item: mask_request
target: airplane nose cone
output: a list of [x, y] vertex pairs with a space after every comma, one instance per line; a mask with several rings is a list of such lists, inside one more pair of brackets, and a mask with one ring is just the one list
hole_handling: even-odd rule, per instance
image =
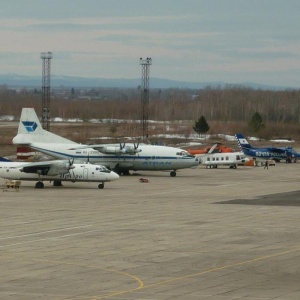
[[194, 159], [191, 160], [191, 166], [194, 167], [198, 166], [200, 163], [200, 159], [198, 157], [194, 156]]
[[116, 173], [112, 171], [110, 173], [110, 179], [111, 181], [119, 179], [119, 175]]

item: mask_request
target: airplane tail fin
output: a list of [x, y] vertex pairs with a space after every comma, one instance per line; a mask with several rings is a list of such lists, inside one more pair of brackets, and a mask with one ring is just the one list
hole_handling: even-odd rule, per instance
[[239, 133], [235, 135], [236, 138], [241, 151], [243, 151], [243, 148], [247, 148], [248, 149], [252, 148], [252, 147], [248, 141], [243, 134]]
[[23, 108], [22, 111], [20, 120], [19, 124], [18, 133], [13, 139], [13, 144], [22, 145], [29, 145], [32, 143], [68, 143], [68, 144], [72, 143], [76, 144], [76, 143], [67, 139], [47, 131], [43, 129], [38, 118], [34, 109], [32, 108]]
[[0, 162], [11, 162], [11, 161], [3, 157], [0, 157]]

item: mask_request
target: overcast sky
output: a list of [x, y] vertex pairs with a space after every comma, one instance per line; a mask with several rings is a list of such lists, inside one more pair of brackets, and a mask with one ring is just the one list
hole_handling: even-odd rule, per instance
[[270, 85], [300, 87], [300, 0], [294, 0], [75, 0], [0, 0], [0, 74], [13, 73], [24, 75], [41, 75], [42, 67], [41, 52], [52, 51], [51, 73], [57, 75], [64, 75], [105, 78], [139, 78], [141, 74], [140, 57], [151, 57], [153, 63], [150, 69], [150, 82], [152, 77], [198, 82], [209, 82], [222, 81], [228, 83], [240, 83], [251, 82]]

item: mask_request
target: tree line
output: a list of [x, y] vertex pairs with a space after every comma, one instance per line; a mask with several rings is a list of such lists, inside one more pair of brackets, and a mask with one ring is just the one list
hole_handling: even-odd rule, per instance
[[[300, 136], [300, 90], [286, 90], [282, 91], [264, 90], [258, 90], [241, 87], [228, 87], [226, 88], [209, 88], [198, 90], [171, 89], [163, 90], [150, 90], [149, 113], [149, 119], [160, 121], [169, 121], [173, 122], [182, 121], [190, 122], [191, 129], [195, 121], [204, 116], [210, 127], [209, 131], [213, 133], [221, 130], [225, 133], [231, 134], [238, 129], [246, 133], [250, 133], [249, 122], [255, 113], [259, 114], [265, 126], [260, 131], [261, 136], [279, 136], [288, 133], [291, 137]], [[52, 117], [90, 119], [116, 119], [141, 120], [141, 110], [140, 95], [137, 90], [132, 89], [129, 93], [130, 97], [123, 96], [118, 99], [90, 100], [86, 100], [55, 98], [51, 99], [51, 105], [50, 109]], [[18, 120], [22, 107], [34, 107], [37, 112], [41, 111], [41, 95], [26, 90], [19, 92], [6, 88], [0, 88], [0, 115], [12, 115]]]

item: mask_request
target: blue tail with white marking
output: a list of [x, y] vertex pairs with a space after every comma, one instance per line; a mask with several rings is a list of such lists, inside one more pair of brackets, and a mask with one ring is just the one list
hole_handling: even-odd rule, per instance
[[235, 135], [236, 138], [240, 149], [242, 152], [245, 148], [247, 149], [251, 149], [252, 147], [248, 141], [243, 134], [239, 133]]
[[43, 129], [38, 118], [34, 109], [32, 108], [23, 108], [22, 111], [18, 130], [18, 134], [13, 139], [13, 143], [19, 145], [29, 145], [32, 143], [48, 143], [75, 144], [74, 142], [50, 132]]

